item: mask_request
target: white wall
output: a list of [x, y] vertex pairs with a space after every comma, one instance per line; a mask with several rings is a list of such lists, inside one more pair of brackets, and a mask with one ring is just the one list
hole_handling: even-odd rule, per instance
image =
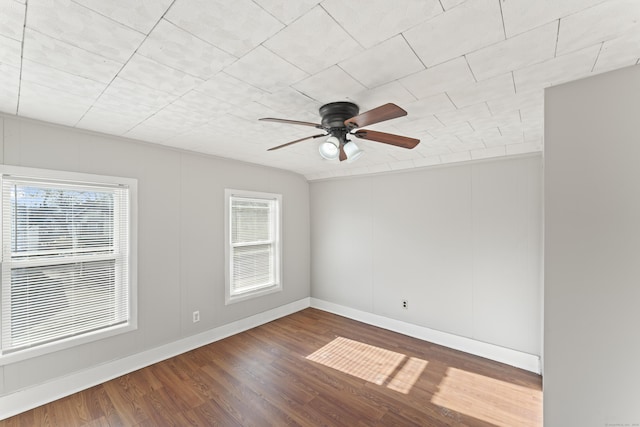
[[[542, 163], [540, 155], [535, 155], [382, 175], [311, 182], [312, 297], [362, 311], [539, 356], [541, 352], [542, 330], [541, 310], [542, 296], [541, 272], [542, 250]], [[409, 309], [400, 308], [402, 299], [409, 300]]]
[[640, 141], [638, 124], [640, 120], [640, 67], [632, 67], [547, 89], [545, 103], [545, 240], [544, 418], [546, 426], [625, 426], [640, 425]]
[[[13, 117], [0, 115], [1, 161], [6, 164], [138, 178], [138, 275], [139, 327], [137, 331], [97, 342], [0, 367], [0, 396], [145, 351], [308, 297], [310, 292], [309, 189], [304, 177], [289, 172], [110, 137]], [[226, 187], [283, 194], [283, 231], [284, 291], [228, 306], [224, 306], [224, 191]], [[201, 321], [195, 325], [191, 320], [193, 310], [200, 310]]]

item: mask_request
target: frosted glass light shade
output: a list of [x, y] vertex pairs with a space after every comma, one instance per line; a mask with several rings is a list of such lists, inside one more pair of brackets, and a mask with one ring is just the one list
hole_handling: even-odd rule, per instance
[[331, 160], [338, 158], [339, 154], [339, 146], [340, 142], [337, 138], [332, 136], [328, 138], [324, 142], [320, 144], [319, 149], [319, 153], [324, 159]]
[[364, 152], [353, 142], [352, 141], [348, 141], [344, 146], [343, 148], [347, 157], [347, 162], [351, 163], [352, 162], [356, 160], [360, 157], [361, 157]]

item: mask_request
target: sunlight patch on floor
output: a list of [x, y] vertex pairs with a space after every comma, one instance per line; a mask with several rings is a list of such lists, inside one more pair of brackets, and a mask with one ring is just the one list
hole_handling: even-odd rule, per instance
[[387, 387], [407, 395], [427, 365], [427, 361], [412, 357], [408, 357], [404, 354], [341, 337], [338, 337], [306, 358], [309, 360], [340, 371], [378, 385]]
[[408, 394], [411, 389], [427, 366], [427, 361], [417, 358], [411, 357], [405, 360], [405, 362], [396, 374], [391, 379], [387, 385], [388, 388], [401, 393]]
[[530, 408], [532, 400], [542, 401], [542, 392], [507, 382], [459, 369], [449, 367], [439, 386], [439, 391], [435, 393], [431, 401], [432, 403], [498, 426], [541, 426], [541, 411], [528, 411], [524, 409], [517, 412], [510, 411], [505, 408]]

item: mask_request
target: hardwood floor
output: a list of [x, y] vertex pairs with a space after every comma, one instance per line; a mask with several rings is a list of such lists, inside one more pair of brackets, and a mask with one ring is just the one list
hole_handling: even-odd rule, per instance
[[528, 372], [310, 308], [286, 317], [156, 364], [0, 422], [0, 426], [264, 426], [270, 425], [333, 426], [542, 426], [542, 402], [541, 377]]

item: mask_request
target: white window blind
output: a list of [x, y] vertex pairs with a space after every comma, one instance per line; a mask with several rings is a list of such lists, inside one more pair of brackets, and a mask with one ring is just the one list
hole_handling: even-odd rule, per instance
[[269, 195], [261, 193], [260, 198], [254, 193], [245, 192], [240, 194], [231, 194], [228, 199], [229, 213], [229, 284], [228, 295], [232, 298], [268, 288], [279, 287], [280, 243], [279, 233], [280, 223], [279, 206], [280, 200], [279, 195]]
[[78, 183], [2, 175], [2, 276], [1, 313], [1, 350], [3, 355], [103, 330], [127, 323], [130, 319], [129, 246], [130, 220], [129, 187], [117, 185]]

